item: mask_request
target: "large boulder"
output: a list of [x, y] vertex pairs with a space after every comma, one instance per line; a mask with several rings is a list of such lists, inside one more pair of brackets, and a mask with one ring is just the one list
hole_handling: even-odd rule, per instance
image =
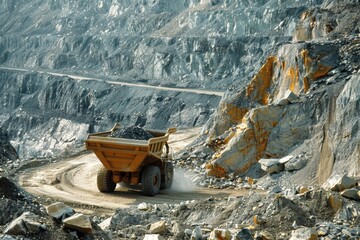
[[274, 173], [279, 172], [284, 170], [284, 164], [280, 163], [280, 159], [260, 159], [259, 162], [260, 165], [261, 163], [261, 169], [269, 173]]
[[29, 212], [24, 212], [21, 216], [17, 218], [9, 224], [9, 225], [4, 231], [5, 234], [16, 235], [25, 235], [29, 233], [31, 234], [35, 234], [39, 232], [40, 232], [41, 229], [45, 229], [45, 226], [40, 223], [39, 224], [40, 218], [40, 217], [36, 215]]
[[349, 189], [355, 186], [357, 183], [355, 180], [345, 175], [334, 174], [334, 175], [329, 178], [323, 185], [324, 188], [326, 189], [330, 189], [330, 190], [339, 192], [345, 190], [345, 189]]
[[297, 156], [291, 159], [285, 163], [285, 170], [290, 171], [295, 170], [299, 170], [306, 166], [307, 162], [307, 159], [303, 156], [299, 155], [301, 156]]

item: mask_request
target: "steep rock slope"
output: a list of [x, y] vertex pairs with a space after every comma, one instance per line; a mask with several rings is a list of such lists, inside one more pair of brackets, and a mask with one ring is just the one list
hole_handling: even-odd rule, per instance
[[3, 84], [0, 87], [1, 96], [0, 102], [3, 107], [0, 111], [2, 115], [0, 121], [1, 125], [8, 130], [13, 143], [21, 157], [46, 156], [63, 153], [65, 149], [81, 143], [89, 132], [109, 130], [115, 122], [120, 122], [123, 126], [130, 125], [138, 125], [154, 129], [165, 129], [171, 126], [186, 127], [203, 125], [214, 111], [221, 97], [218, 96], [177, 91], [166, 91], [137, 87], [113, 85], [105, 82], [93, 81], [79, 81], [69, 78], [33, 73], [26, 73], [20, 74], [10, 71], [0, 71], [0, 77]]
[[[360, 5], [348, 2], [344, 4], [333, 4], [326, 3], [314, 10], [304, 12], [294, 34], [294, 43], [280, 46], [270, 54], [261, 68], [248, 85], [235, 91], [222, 101], [216, 115], [208, 125], [209, 138], [208, 143], [216, 150], [212, 162], [207, 166], [210, 175], [223, 176], [233, 172], [243, 174], [255, 166], [260, 158], [279, 158], [289, 155], [295, 156], [300, 155], [308, 163], [304, 170], [292, 174], [296, 178], [306, 175], [306, 180], [322, 183], [333, 173], [347, 173], [351, 175], [358, 176], [360, 172], [359, 159], [359, 137], [358, 129], [360, 116], [359, 65], [360, 41], [358, 34], [359, 18], [356, 14], [359, 10]], [[296, 42], [301, 39], [308, 40], [307, 42]], [[316, 174], [317, 178], [308, 178]], [[337, 26], [328, 24], [336, 22]]]
[[9, 160], [14, 160], [18, 158], [18, 155], [16, 151], [12, 145], [10, 143], [9, 137], [7, 132], [2, 128], [0, 128], [0, 165], [4, 164], [5, 163]]

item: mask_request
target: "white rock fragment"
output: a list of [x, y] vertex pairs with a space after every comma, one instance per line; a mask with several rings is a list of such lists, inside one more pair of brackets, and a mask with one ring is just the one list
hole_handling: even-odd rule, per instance
[[298, 100], [298, 96], [291, 91], [292, 90], [287, 90], [284, 95], [283, 98], [282, 97], [279, 101], [278, 100], [276, 104], [281, 105], [287, 105], [287, 104], [296, 102]]
[[110, 217], [106, 219], [99, 224], [98, 224], [101, 229], [104, 230], [108, 230], [110, 226], [111, 222], [111, 219], [113, 218]]
[[165, 232], [166, 230], [166, 228], [165, 221], [161, 221], [151, 224], [150, 229], [151, 230], [149, 230], [151, 234], [161, 234]]
[[84, 233], [90, 233], [92, 230], [91, 222], [89, 217], [83, 214], [79, 213], [76, 214], [63, 220], [64, 226], [67, 228], [71, 229]]
[[303, 227], [296, 230], [292, 231], [292, 234], [290, 240], [309, 240], [318, 239], [318, 237], [316, 229], [307, 227]]
[[138, 210], [145, 211], [149, 210], [148, 209], [148, 204], [144, 202], [140, 203], [138, 206]]
[[295, 156], [289, 155], [284, 157], [283, 156], [280, 160], [279, 158], [279, 163], [280, 163], [284, 164], [293, 158]]
[[166, 239], [161, 236], [162, 235], [156, 234], [147, 234], [145, 235], [143, 240], [164, 240]]

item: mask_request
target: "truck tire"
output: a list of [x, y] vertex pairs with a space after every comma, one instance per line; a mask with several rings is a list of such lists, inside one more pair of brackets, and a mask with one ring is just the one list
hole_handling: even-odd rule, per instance
[[144, 195], [152, 196], [156, 195], [159, 191], [161, 182], [161, 173], [159, 167], [155, 166], [148, 166], [144, 168], [142, 173], [141, 180], [142, 191]]
[[161, 184], [160, 188], [161, 190], [166, 189], [170, 189], [172, 185], [173, 181], [174, 174], [174, 170], [173, 163], [169, 162], [168, 161], [165, 165], [165, 173], [163, 182]]
[[112, 179], [112, 171], [108, 170], [103, 166], [100, 166], [102, 167], [98, 170], [97, 177], [97, 186], [99, 191], [102, 192], [112, 192], [115, 190], [116, 184]]

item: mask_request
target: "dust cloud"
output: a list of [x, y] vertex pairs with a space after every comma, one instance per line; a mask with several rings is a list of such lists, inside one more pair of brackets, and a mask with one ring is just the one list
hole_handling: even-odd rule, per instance
[[170, 191], [179, 192], [192, 192], [196, 190], [197, 188], [194, 184], [191, 179], [192, 177], [192, 175], [182, 169], [175, 169], [173, 183], [171, 188]]

